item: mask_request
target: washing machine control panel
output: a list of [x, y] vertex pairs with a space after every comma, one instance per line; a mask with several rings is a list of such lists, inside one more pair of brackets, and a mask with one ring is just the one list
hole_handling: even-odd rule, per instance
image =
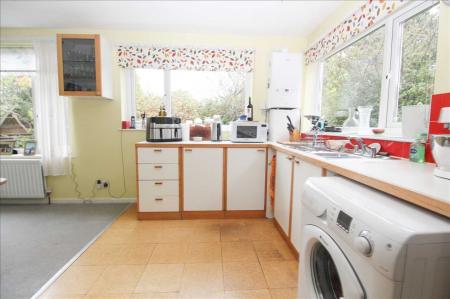
[[[335, 240], [344, 240], [348, 247], [366, 258], [379, 271], [392, 279], [394, 278], [394, 270], [395, 262], [401, 253], [401, 245], [387, 238], [378, 232], [376, 228], [369, 225], [362, 219], [358, 218], [350, 211], [345, 211], [332, 204], [327, 207], [327, 226], [339, 237]], [[341, 246], [342, 244], [338, 241]]]
[[374, 245], [369, 231], [364, 230], [357, 236], [353, 238], [353, 244], [355, 249], [359, 252], [366, 256], [371, 256], [373, 252]]
[[351, 223], [353, 219], [353, 218], [341, 210], [338, 214], [336, 223], [338, 227], [339, 227], [347, 233], [349, 233]]

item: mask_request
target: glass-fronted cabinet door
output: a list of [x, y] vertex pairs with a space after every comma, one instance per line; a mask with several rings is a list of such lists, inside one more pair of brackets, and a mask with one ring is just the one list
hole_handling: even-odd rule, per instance
[[100, 96], [102, 92], [101, 90], [100, 51], [100, 42], [99, 35], [77, 34], [57, 34], [58, 51], [59, 93], [64, 96]]

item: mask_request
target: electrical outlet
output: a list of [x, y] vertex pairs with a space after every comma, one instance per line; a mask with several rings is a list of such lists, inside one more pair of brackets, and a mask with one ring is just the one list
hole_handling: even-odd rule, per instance
[[110, 183], [106, 180], [98, 179], [96, 181], [96, 188], [99, 189], [108, 188], [109, 184]]

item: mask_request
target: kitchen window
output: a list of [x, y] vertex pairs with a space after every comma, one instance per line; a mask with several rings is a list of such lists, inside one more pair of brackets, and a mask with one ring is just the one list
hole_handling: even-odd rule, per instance
[[411, 5], [408, 9], [394, 15], [367, 31], [362, 36], [327, 56], [321, 63], [321, 114], [329, 121], [330, 125], [341, 126], [348, 116], [347, 108], [356, 108], [360, 106], [373, 106], [370, 123], [371, 127], [398, 128], [401, 124], [401, 107], [407, 105], [428, 104], [433, 92], [436, 61], [439, 9], [439, 5], [430, 1]]
[[378, 122], [382, 78], [383, 74], [383, 51], [384, 45], [385, 27], [383, 26], [367, 35], [325, 60], [323, 67], [322, 115], [328, 121], [330, 125], [341, 126], [347, 117], [347, 112], [349, 108], [361, 106], [373, 106], [370, 122], [371, 126], [377, 126]]
[[124, 70], [130, 81], [129, 88], [133, 89], [128, 92], [130, 99], [128, 112], [140, 119], [141, 115], [145, 112], [147, 116], [156, 116], [161, 106], [165, 107], [169, 115], [180, 117], [184, 121], [189, 120], [210, 118], [220, 114], [222, 121], [225, 125], [236, 119], [245, 112], [246, 101], [251, 94], [251, 83], [252, 77], [251, 73], [237, 72], [212, 71], [171, 70], [149, 69], [135, 69], [133, 70]]
[[392, 101], [391, 114], [388, 119], [389, 123], [393, 124], [401, 122], [401, 107], [406, 105], [429, 104], [434, 88], [434, 80], [436, 65], [437, 42], [439, 22], [439, 6], [435, 5], [417, 13], [414, 10], [399, 17], [394, 23], [394, 33], [395, 40], [393, 44], [394, 70], [394, 74], [391, 86], [392, 90]]
[[32, 91], [33, 89], [33, 81], [36, 71], [35, 53], [32, 47], [24, 46], [14, 46], [9, 47], [1, 47], [1, 64], [0, 75], [1, 79], [0, 90], [1, 105], [0, 106], [0, 134], [2, 139], [16, 140], [16, 147], [23, 147], [25, 141], [34, 138], [34, 115]]

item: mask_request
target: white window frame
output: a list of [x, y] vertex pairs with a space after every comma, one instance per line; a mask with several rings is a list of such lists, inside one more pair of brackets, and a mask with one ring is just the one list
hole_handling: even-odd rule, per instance
[[[139, 124], [141, 120], [136, 114], [135, 86], [136, 81], [135, 74], [135, 69], [123, 69], [121, 78], [122, 90], [122, 98], [125, 99], [122, 104], [122, 119], [129, 120], [131, 116], [135, 116], [136, 120], [136, 128], [140, 128]], [[166, 111], [168, 115], [172, 115], [171, 87], [171, 70], [164, 70], [164, 96], [163, 103], [165, 107]], [[245, 77], [244, 100], [245, 98], [243, 109], [244, 113], [247, 103], [247, 99], [252, 96], [253, 92], [253, 72], [247, 72]]]
[[392, 55], [391, 79], [389, 83], [388, 97], [389, 99], [388, 105], [386, 126], [393, 128], [401, 128], [401, 121], [396, 120], [400, 88], [400, 81], [402, 61], [403, 31], [403, 24], [413, 17], [436, 5], [438, 1], [426, 1], [417, 5], [403, 12], [391, 20], [393, 28], [392, 34], [393, 38], [391, 47]]
[[380, 22], [350, 41], [345, 43], [326, 55], [319, 61], [320, 69], [319, 73], [317, 74], [320, 86], [319, 91], [319, 111], [321, 110], [323, 98], [323, 92], [324, 75], [323, 73], [325, 61], [330, 57], [348, 47], [382, 27], [385, 26], [385, 32], [383, 62], [383, 74], [381, 88], [378, 127], [386, 128], [386, 133], [390, 135], [401, 135], [401, 122], [395, 121], [395, 113], [397, 109], [399, 93], [399, 85], [401, 72], [402, 24], [412, 17], [438, 4], [439, 1], [434, 0], [432, 1], [421, 1], [413, 2], [391, 16]]
[[[33, 110], [33, 126], [35, 130], [36, 124], [38, 120], [39, 116], [37, 112], [35, 99], [36, 85], [36, 77], [38, 72], [37, 65], [37, 57], [35, 57], [35, 67], [31, 70], [18, 70], [12, 69], [4, 70], [0, 70], [0, 73], [26, 73], [30, 75], [31, 79], [32, 102]], [[27, 48], [34, 50], [32, 42], [18, 42], [17, 44], [13, 41], [9, 42], [8, 40], [1, 40], [0, 44], [2, 45], [0, 47]], [[36, 139], [36, 131], [34, 130], [33, 134], [33, 138]]]

